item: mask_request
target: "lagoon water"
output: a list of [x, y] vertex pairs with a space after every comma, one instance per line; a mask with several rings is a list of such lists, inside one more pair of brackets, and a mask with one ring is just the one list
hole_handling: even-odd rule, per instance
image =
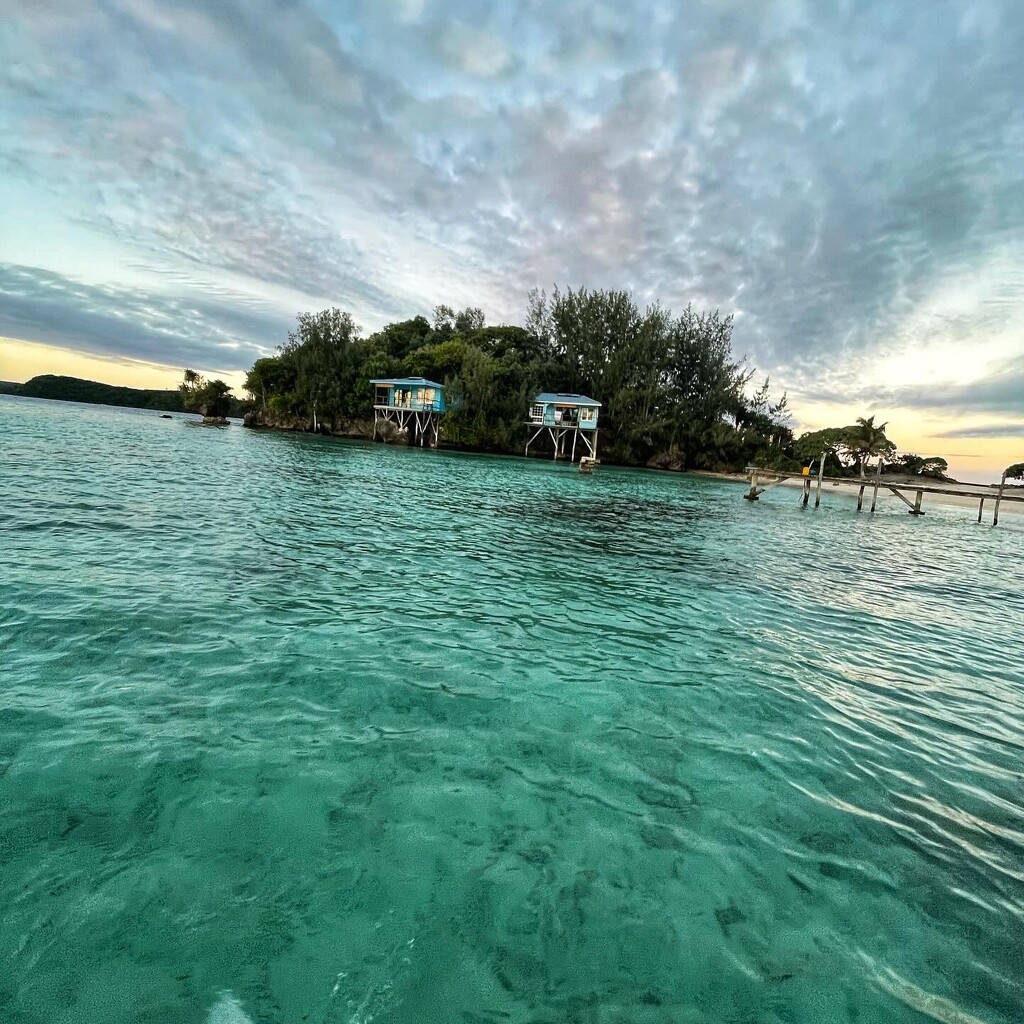
[[592, 478], [544, 461], [488, 458], [199, 426], [149, 413], [0, 397], [0, 1018], [7, 1024], [266, 1024], [794, 1022], [1015, 1022], [1024, 1019], [1024, 532], [977, 525], [968, 509], [856, 516], [849, 501], [831, 493], [819, 511], [800, 509], [796, 492], [776, 489], [752, 507], [730, 483], [601, 467]]

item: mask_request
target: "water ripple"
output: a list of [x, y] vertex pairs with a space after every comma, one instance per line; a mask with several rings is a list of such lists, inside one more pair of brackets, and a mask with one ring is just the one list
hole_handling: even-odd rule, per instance
[[934, 1021], [1004, 1024], [1022, 1019], [1024, 931], [1024, 685], [1017, 653], [1024, 630], [1020, 531], [977, 527], [962, 510], [858, 516], [840, 494], [813, 513], [780, 488], [752, 507], [727, 483], [605, 468], [586, 478], [563, 466], [187, 426], [152, 414], [0, 397], [0, 632], [4, 669], [0, 711], [0, 901], [0, 1017], [23, 1024], [143, 1021], [640, 1021]]

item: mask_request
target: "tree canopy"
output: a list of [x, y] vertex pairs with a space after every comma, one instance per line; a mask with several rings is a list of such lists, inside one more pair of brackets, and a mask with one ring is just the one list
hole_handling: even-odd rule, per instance
[[896, 445], [885, 434], [887, 424], [875, 424], [875, 416], [859, 418], [850, 426], [827, 428], [802, 434], [793, 444], [791, 450], [794, 457], [803, 465], [817, 462], [824, 454], [826, 475], [842, 475], [858, 471], [862, 476], [868, 459], [881, 459], [884, 468], [893, 471], [945, 480], [948, 469], [946, 459], [939, 457], [924, 457], [914, 453], [898, 454]]
[[190, 369], [185, 369], [183, 381], [179, 388], [183, 405], [185, 410], [201, 414], [204, 418], [215, 419], [226, 417], [231, 408], [232, 400], [229, 386], [220, 379], [208, 381], [197, 372]]
[[771, 398], [769, 380], [751, 394], [752, 367], [732, 353], [733, 317], [688, 307], [677, 315], [655, 303], [641, 310], [628, 292], [556, 288], [551, 295], [535, 290], [528, 298], [525, 325], [488, 325], [480, 308], [437, 305], [430, 320], [423, 316], [390, 324], [363, 338], [349, 315], [338, 308], [303, 314], [276, 356], [256, 360], [245, 381], [255, 405], [254, 419], [270, 424], [296, 418], [310, 429], [342, 433], [372, 409], [371, 377], [422, 376], [444, 383], [448, 399], [442, 431], [448, 443], [481, 450], [512, 452], [522, 450], [529, 404], [540, 390], [585, 393], [603, 404], [600, 421], [602, 458], [636, 466], [671, 452], [673, 464], [697, 468], [739, 467], [753, 458], [767, 460], [777, 457], [792, 441], [786, 397]]

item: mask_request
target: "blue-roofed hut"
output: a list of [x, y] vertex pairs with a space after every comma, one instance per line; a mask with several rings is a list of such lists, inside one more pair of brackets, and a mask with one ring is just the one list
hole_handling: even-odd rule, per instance
[[540, 393], [534, 399], [526, 426], [532, 431], [524, 453], [528, 455], [530, 446], [545, 432], [550, 436], [554, 446], [554, 459], [565, 457], [571, 440], [571, 446], [568, 456], [571, 462], [576, 458], [577, 442], [581, 442], [580, 456], [596, 462], [598, 439], [598, 419], [601, 403], [584, 395], [572, 393]]
[[410, 441], [415, 444], [418, 437], [421, 448], [426, 442], [435, 448], [439, 438], [439, 424], [446, 407], [443, 385], [422, 377], [370, 379], [370, 383], [374, 386], [374, 439], [376, 438], [378, 424], [384, 421], [394, 422], [400, 430], [411, 431]]

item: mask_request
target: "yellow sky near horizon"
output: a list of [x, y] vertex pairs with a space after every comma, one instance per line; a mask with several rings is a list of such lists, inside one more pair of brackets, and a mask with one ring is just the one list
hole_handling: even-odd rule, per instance
[[[183, 367], [97, 355], [40, 343], [0, 337], [0, 380], [23, 382], [39, 374], [68, 375], [120, 386], [155, 389], [174, 389], [181, 383]], [[952, 426], [951, 419], [934, 419], [917, 410], [894, 409], [876, 414], [879, 422], [888, 421], [888, 434], [902, 451], [946, 458], [952, 476], [963, 481], [992, 482], [1008, 464], [1024, 460], [1020, 438], [946, 438], [939, 436]], [[801, 401], [799, 393], [792, 396], [799, 432], [850, 423], [866, 412], [842, 404]], [[193, 366], [206, 377], [221, 378], [232, 387], [238, 397], [244, 397], [244, 372]], [[983, 419], [956, 418], [956, 427], [969, 427], [992, 421]]]
[[[113, 385], [147, 389], [175, 389], [181, 384], [184, 368], [162, 364], [92, 354], [56, 346], [4, 337], [0, 337], [0, 380], [22, 383], [37, 375], [50, 374], [72, 376]], [[244, 397], [243, 385], [245, 374], [239, 371], [228, 371], [196, 366], [192, 367], [207, 377], [222, 379], [231, 386], [239, 397]]]
[[996, 479], [1007, 466], [1024, 458], [1021, 439], [1012, 437], [996, 438], [992, 437], [952, 438], [940, 436], [952, 428], [968, 429], [993, 423], [993, 416], [953, 417], [941, 418], [926, 414], [919, 409], [895, 408], [882, 411], [870, 410], [866, 412], [846, 405], [801, 400], [798, 392], [791, 395], [793, 408], [798, 411], [798, 433], [853, 423], [858, 416], [875, 414], [876, 422], [887, 424], [886, 433], [902, 453], [913, 452], [926, 457], [942, 457], [948, 461], [951, 476], [961, 481], [987, 483]]

